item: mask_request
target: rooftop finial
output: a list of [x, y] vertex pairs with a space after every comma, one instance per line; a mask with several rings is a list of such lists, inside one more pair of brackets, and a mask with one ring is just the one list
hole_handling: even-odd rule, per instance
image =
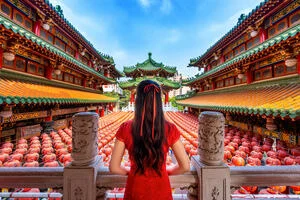
[[151, 59], [152, 53], [150, 51], [148, 54], [149, 59]]

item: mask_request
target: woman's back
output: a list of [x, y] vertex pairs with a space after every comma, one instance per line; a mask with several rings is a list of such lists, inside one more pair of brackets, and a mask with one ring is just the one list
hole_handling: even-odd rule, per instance
[[[120, 127], [116, 135], [116, 139], [110, 163], [110, 171], [116, 174], [128, 175], [124, 199], [135, 199], [139, 200], [156, 199], [172, 199], [171, 191], [168, 174], [176, 174], [183, 173], [189, 169], [189, 160], [186, 154], [183, 146], [179, 139], [180, 134], [175, 125], [169, 122], [165, 121], [162, 106], [162, 89], [156, 82], [149, 80], [143, 80], [137, 87], [137, 95], [135, 101], [135, 115], [133, 120], [123, 123]], [[166, 158], [169, 147], [172, 147], [178, 164], [171, 168], [166, 170]], [[120, 165], [126, 148], [128, 149], [131, 165], [130, 170]]]
[[125, 147], [128, 151], [131, 164], [130, 172], [129, 172], [126, 186], [125, 195], [125, 199], [145, 199], [143, 200], [152, 199], [172, 199], [171, 190], [168, 175], [166, 168], [166, 158], [169, 148], [179, 139], [180, 135], [178, 130], [175, 125], [169, 122], [165, 121], [165, 129], [166, 141], [163, 146], [164, 158], [164, 162], [161, 171], [161, 176], [157, 174], [155, 170], [150, 167], [145, 168], [144, 174], [135, 174], [137, 167], [132, 154], [133, 149], [132, 127], [133, 121], [131, 120], [122, 124], [119, 129], [116, 135], [116, 138], [124, 143]]

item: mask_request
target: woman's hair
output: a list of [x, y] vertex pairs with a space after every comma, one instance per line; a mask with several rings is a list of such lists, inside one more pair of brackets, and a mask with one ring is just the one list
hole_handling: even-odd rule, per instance
[[162, 107], [161, 93], [161, 89], [159, 85], [155, 82], [150, 80], [143, 80], [137, 87], [137, 93], [135, 103], [135, 116], [133, 122], [132, 132], [133, 140], [133, 145], [132, 154], [137, 167], [136, 173], [144, 174], [146, 168], [151, 168], [157, 172], [157, 174], [161, 176], [161, 170], [164, 162], [164, 158], [163, 145], [165, 141], [165, 131], [164, 124], [165, 122]]

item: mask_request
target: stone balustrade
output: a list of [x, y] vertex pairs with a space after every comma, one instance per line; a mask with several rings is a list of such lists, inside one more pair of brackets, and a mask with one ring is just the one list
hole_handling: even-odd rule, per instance
[[[74, 160], [68, 167], [46, 168], [24, 168], [20, 167], [14, 168], [0, 168], [0, 188], [53, 188], [58, 192], [62, 193], [64, 200], [86, 200], [105, 199], [104, 193], [108, 190], [117, 187], [125, 187], [127, 176], [113, 175], [109, 172], [107, 167], [102, 167], [101, 159], [97, 154], [97, 143], [98, 115], [86, 112], [74, 115], [73, 120], [73, 150], [72, 155]], [[193, 156], [191, 159], [192, 166], [190, 172], [180, 175], [170, 176], [171, 188], [178, 188], [187, 189], [189, 199], [210, 200], [227, 200], [231, 199], [230, 192], [230, 188], [239, 186], [248, 185], [266, 186], [269, 185], [300, 185], [300, 166], [279, 166], [235, 167], [229, 167], [222, 162], [223, 155], [222, 155], [224, 127], [224, 117], [220, 113], [212, 112], [202, 112], [199, 118], [200, 127], [199, 130], [199, 139], [204, 140], [199, 142], [198, 156]], [[208, 144], [201, 143], [204, 141]]]

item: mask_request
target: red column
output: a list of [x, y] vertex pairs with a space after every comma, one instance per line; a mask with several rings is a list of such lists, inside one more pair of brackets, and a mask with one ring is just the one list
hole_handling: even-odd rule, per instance
[[88, 64], [89, 65], [87, 66], [92, 67], [92, 63], [89, 59]]
[[103, 117], [105, 113], [104, 108], [102, 108], [100, 113], [100, 117]]
[[0, 69], [2, 69], [3, 65], [2, 67], [3, 63], [3, 50], [0, 46]]
[[260, 43], [264, 42], [267, 38], [267, 31], [265, 29], [261, 28], [259, 32], [260, 42]]
[[79, 59], [79, 54], [78, 49], [75, 53], [75, 58], [78, 59]]
[[212, 81], [212, 85], [211, 89], [214, 90], [216, 88], [216, 84], [215, 81]]
[[201, 90], [199, 91], [203, 92], [204, 90], [204, 85], [201, 85]]
[[165, 94], [165, 103], [166, 105], [169, 101], [169, 93], [167, 91]]
[[221, 63], [224, 63], [225, 61], [225, 56], [223, 54], [221, 57]]
[[49, 116], [45, 117], [45, 122], [49, 122], [52, 121], [52, 116]]
[[50, 80], [52, 79], [52, 76], [53, 68], [49, 66], [47, 66], [45, 72], [45, 77]]
[[208, 71], [212, 70], [211, 69], [211, 65], [208, 65], [207, 70]]
[[40, 36], [41, 24], [42, 23], [41, 20], [37, 20], [34, 24], [33, 30], [36, 35], [39, 36]]
[[204, 67], [204, 72], [208, 71], [207, 70], [207, 67]]
[[86, 83], [87, 81], [88, 80], [84, 79], [82, 81], [82, 86], [85, 87], [86, 87]]
[[134, 94], [132, 90], [131, 92], [130, 103], [134, 103]]
[[297, 66], [298, 74], [300, 74], [300, 54], [298, 54], [297, 59]]
[[99, 107], [97, 106], [95, 111], [98, 115], [99, 113]]
[[249, 68], [246, 73], [247, 79], [247, 84], [248, 84], [252, 83], [253, 79], [251, 70]]
[[97, 83], [93, 83], [93, 89], [97, 89]]
[[104, 76], [107, 77], [109, 76], [109, 72], [106, 68], [106, 70], [104, 70]]

